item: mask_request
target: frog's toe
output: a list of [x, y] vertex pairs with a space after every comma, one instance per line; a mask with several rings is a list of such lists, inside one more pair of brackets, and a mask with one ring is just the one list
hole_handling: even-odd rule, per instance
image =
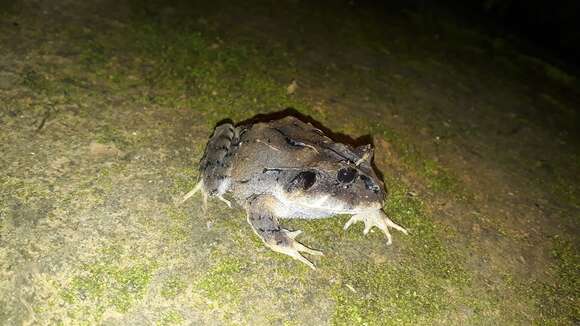
[[395, 223], [381, 210], [372, 211], [356, 214], [351, 217], [344, 226], [344, 230], [346, 230], [353, 224], [359, 221], [363, 221], [365, 225], [363, 232], [366, 236], [372, 227], [376, 227], [380, 229], [386, 235], [387, 239], [387, 245], [390, 245], [392, 242], [392, 237], [389, 231], [389, 227], [393, 228], [405, 234], [408, 234], [408, 231], [404, 228]]
[[201, 192], [203, 202], [202, 207], [204, 213], [207, 209], [208, 194], [206, 192], [204, 188], [203, 180], [200, 180], [193, 189], [183, 196], [182, 199], [177, 202], [178, 206], [182, 204], [198, 192]]
[[230, 201], [226, 199], [221, 195], [220, 195], [216, 197], [218, 197], [218, 200], [219, 198], [222, 202], [226, 203], [226, 205], [230, 208], [232, 208], [232, 205]]
[[304, 252], [309, 254], [312, 255], [319, 256], [323, 256], [323, 252], [309, 248], [305, 246], [299, 242], [295, 240], [296, 237], [302, 233], [302, 231], [300, 230], [292, 231], [284, 230], [284, 232], [288, 237], [289, 242], [294, 248], [300, 252]]
[[322, 256], [323, 254], [322, 252], [307, 247], [292, 238], [289, 234], [290, 232], [286, 231], [286, 235], [289, 236], [285, 239], [280, 239], [274, 243], [267, 243], [268, 246], [274, 251], [285, 254], [291, 257], [304, 263], [312, 269], [316, 269], [313, 263], [311, 262], [301, 254], [301, 252], [306, 253], [311, 255]]
[[203, 186], [203, 181], [199, 181], [195, 186], [193, 189], [183, 196], [181, 200], [178, 202], [178, 206], [182, 204], [190, 198], [196, 193], [199, 191], [203, 191], [201, 192], [204, 193]]

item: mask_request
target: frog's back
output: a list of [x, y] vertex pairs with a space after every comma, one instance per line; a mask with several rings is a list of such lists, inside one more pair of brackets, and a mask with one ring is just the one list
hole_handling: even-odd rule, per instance
[[[245, 128], [241, 126], [240, 137], [240, 148], [233, 159], [231, 175], [233, 181], [245, 183], [261, 183], [266, 188], [270, 187], [268, 175], [272, 175], [277, 171], [284, 170], [301, 169], [316, 160], [318, 153], [314, 150], [310, 152], [304, 152], [304, 144], [300, 139], [305, 137], [295, 132], [296, 129], [301, 130], [310, 126], [292, 117], [265, 123], [258, 123]], [[294, 128], [286, 128], [290, 125]], [[278, 184], [282, 180], [276, 180]]]

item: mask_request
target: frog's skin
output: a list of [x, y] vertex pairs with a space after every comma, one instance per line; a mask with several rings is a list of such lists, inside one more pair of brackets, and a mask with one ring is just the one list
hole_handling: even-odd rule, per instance
[[392, 243], [389, 226], [407, 234], [405, 229], [391, 221], [382, 210], [386, 192], [383, 184], [374, 171], [371, 165], [373, 150], [370, 145], [355, 148], [330, 140], [321, 130], [290, 116], [279, 120], [236, 127], [230, 124], [224, 124], [217, 127], [209, 141], [200, 164], [201, 180], [194, 189], [184, 197], [183, 202], [201, 189], [205, 206], [208, 197], [217, 197], [231, 207], [231, 202], [224, 197], [227, 193], [246, 210], [248, 223], [268, 247], [275, 251], [286, 254], [314, 268], [313, 264], [300, 254], [322, 255], [322, 252], [311, 249], [294, 240], [302, 231], [288, 231], [280, 226], [278, 219], [289, 218], [299, 218], [310, 219], [331, 217], [337, 214], [351, 214], [351, 218], [344, 226], [345, 230], [356, 221], [365, 222], [364, 235], [375, 225], [386, 234], [388, 244]]

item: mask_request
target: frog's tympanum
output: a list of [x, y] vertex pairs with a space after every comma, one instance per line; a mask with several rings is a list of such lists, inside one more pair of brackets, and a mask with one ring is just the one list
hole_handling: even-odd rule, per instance
[[392, 243], [389, 226], [406, 234], [406, 230], [389, 219], [382, 210], [386, 194], [382, 181], [378, 178], [371, 165], [373, 150], [370, 145], [357, 147], [335, 142], [314, 126], [290, 116], [285, 118], [265, 123], [237, 126], [227, 123], [218, 126], [209, 140], [199, 167], [201, 180], [194, 189], [185, 196], [184, 201], [198, 191], [202, 193], [205, 205], [208, 196], [218, 198], [231, 207], [231, 203], [226, 197], [232, 199], [246, 210], [248, 223], [265, 244], [273, 250], [290, 256], [314, 268], [313, 264], [300, 254], [323, 255], [320, 251], [312, 250], [295, 240], [301, 231], [290, 231], [279, 225], [279, 219], [294, 218], [312, 219], [332, 217], [338, 214], [353, 215], [344, 226], [345, 230], [355, 222], [364, 221], [364, 235], [374, 226], [383, 231], [387, 239], [387, 244]]

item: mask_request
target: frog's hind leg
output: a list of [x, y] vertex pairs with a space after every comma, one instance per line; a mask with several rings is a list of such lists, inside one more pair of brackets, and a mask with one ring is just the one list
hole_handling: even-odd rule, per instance
[[307, 253], [313, 255], [323, 255], [322, 252], [308, 248], [294, 239], [303, 231], [290, 231], [282, 228], [279, 224], [273, 213], [277, 201], [273, 196], [267, 195], [261, 195], [251, 199], [247, 207], [247, 219], [254, 231], [271, 250], [285, 254], [304, 263], [311, 268], [315, 269], [314, 264], [304, 257], [301, 252]]
[[207, 206], [207, 199], [208, 197], [206, 192], [204, 191], [203, 186], [203, 180], [200, 180], [193, 189], [183, 196], [183, 198], [179, 201], [178, 205], [182, 204], [194, 195], [199, 191], [201, 191], [203, 202], [203, 207], [204, 211], [206, 210]]
[[231, 208], [231, 203], [223, 196], [231, 185], [230, 174], [231, 162], [239, 147], [239, 129], [234, 127], [232, 124], [227, 123], [221, 125], [216, 128], [206, 147], [203, 158], [200, 162], [200, 167], [201, 181], [188, 193], [182, 198], [181, 204], [200, 190], [202, 194], [204, 203], [204, 211], [207, 206], [207, 197], [217, 197]]

